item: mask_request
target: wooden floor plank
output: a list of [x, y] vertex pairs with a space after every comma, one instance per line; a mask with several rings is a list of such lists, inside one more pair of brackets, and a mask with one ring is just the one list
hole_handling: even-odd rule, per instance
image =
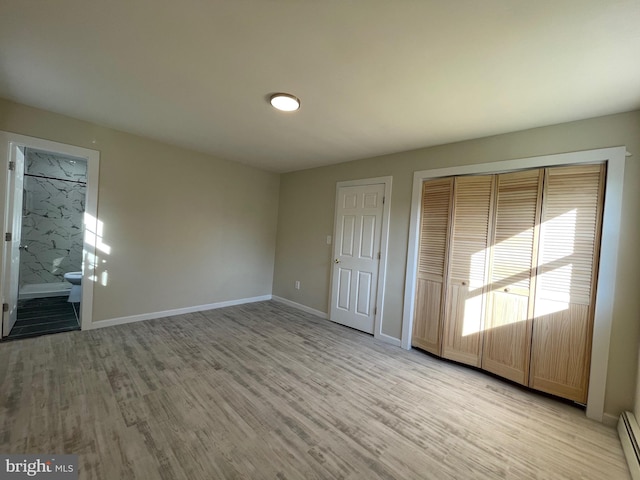
[[483, 373], [441, 361], [417, 351], [405, 351], [377, 341], [367, 335], [273, 302], [263, 302], [84, 332], [71, 332], [0, 344], [0, 451], [11, 453], [77, 453], [80, 457], [80, 479], [201, 479], [222, 478], [253, 479], [535, 479], [629, 479], [629, 475], [615, 430], [587, 419], [579, 409], [517, 387]]

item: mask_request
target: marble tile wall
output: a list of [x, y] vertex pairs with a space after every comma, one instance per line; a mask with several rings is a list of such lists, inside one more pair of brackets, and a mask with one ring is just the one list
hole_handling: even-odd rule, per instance
[[27, 149], [25, 157], [25, 168], [21, 244], [29, 248], [21, 252], [20, 265], [20, 284], [64, 282], [63, 276], [65, 272], [81, 270], [83, 229], [83, 219], [86, 189], [87, 161], [31, 149]]

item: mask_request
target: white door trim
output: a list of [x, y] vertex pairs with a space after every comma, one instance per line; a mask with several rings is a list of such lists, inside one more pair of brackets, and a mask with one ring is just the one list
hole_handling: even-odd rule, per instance
[[606, 181], [599, 272], [597, 286], [592, 346], [592, 354], [588, 398], [586, 413], [587, 417], [599, 421], [603, 421], [613, 308], [618, 257], [619, 234], [621, 223], [622, 197], [626, 151], [624, 146], [534, 157], [455, 167], [418, 171], [414, 173], [408, 246], [402, 330], [402, 347], [410, 350], [415, 297], [415, 289], [421, 201], [422, 182], [429, 179], [458, 175], [498, 173], [531, 168], [608, 161]]
[[[383, 318], [384, 310], [384, 301], [386, 274], [386, 268], [388, 249], [389, 225], [392, 184], [392, 176], [379, 177], [366, 179], [343, 181], [336, 182], [336, 197], [335, 205], [338, 205], [338, 198], [340, 187], [348, 187], [381, 184], [384, 184], [384, 196], [385, 200], [383, 206], [381, 238], [380, 247], [381, 257], [379, 265], [376, 296], [376, 313], [374, 317], [374, 338], [397, 345], [399, 341], [395, 338], [382, 333]], [[337, 207], [334, 212], [333, 242], [336, 242], [335, 233], [337, 230]], [[331, 263], [329, 292], [333, 284], [333, 275], [334, 269]], [[331, 306], [333, 299], [330, 292], [328, 310], [330, 316]]]
[[[96, 266], [96, 249], [99, 238], [97, 234], [87, 234], [88, 231], [97, 232], [99, 223], [97, 214], [98, 198], [99, 165], [100, 153], [95, 150], [8, 132], [0, 131], [0, 168], [3, 172], [0, 176], [0, 198], [5, 198], [8, 193], [8, 163], [12, 155], [12, 150], [18, 147], [33, 148], [71, 156], [87, 159], [87, 184], [85, 204], [85, 232], [83, 250], [83, 280], [82, 284], [81, 325], [81, 330], [90, 329], [92, 324], [93, 288], [96, 279], [94, 274]], [[0, 266], [1, 278], [6, 278], [6, 245], [3, 245]], [[3, 207], [0, 211], [0, 225], [6, 225], [5, 211]], [[3, 302], [5, 298], [5, 286], [1, 285], [0, 292]]]

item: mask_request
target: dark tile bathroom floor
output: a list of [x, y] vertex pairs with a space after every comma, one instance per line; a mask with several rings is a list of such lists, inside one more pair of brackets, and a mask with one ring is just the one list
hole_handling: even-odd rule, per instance
[[19, 301], [18, 305], [17, 320], [14, 326], [6, 340], [17, 339], [80, 329], [76, 312], [79, 308], [80, 304], [74, 304], [67, 302], [67, 296], [54, 297], [23, 300]]

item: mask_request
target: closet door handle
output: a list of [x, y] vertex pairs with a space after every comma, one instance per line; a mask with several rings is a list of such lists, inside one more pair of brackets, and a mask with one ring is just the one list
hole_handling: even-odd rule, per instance
[[504, 292], [507, 292], [507, 294], [510, 290], [509, 286], [508, 288], [507, 286], [505, 289], [504, 287]]
[[462, 281], [461, 283], [464, 287], [465, 285], [466, 287], [467, 283], [466, 281]]

